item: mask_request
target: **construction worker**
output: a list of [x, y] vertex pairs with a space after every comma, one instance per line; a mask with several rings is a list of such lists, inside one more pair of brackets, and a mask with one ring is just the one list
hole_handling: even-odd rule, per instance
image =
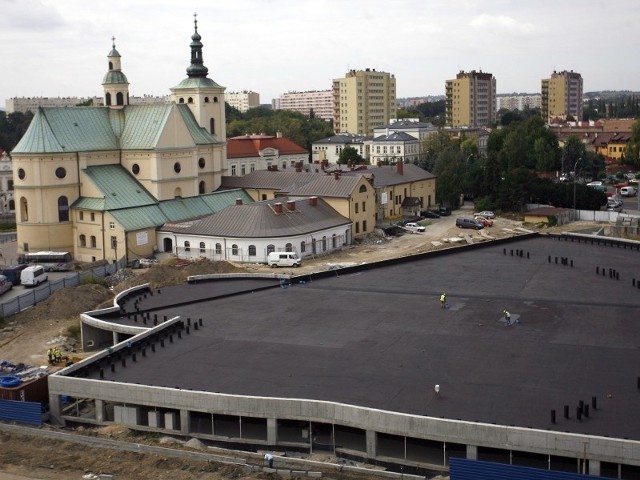
[[440, 297], [441, 308], [444, 309], [446, 304], [446, 294], [443, 292]]
[[55, 363], [61, 363], [62, 355], [61, 351], [60, 349], [56, 347], [54, 352], [55, 358]]
[[505, 309], [503, 312], [504, 317], [506, 322], [506, 326], [510, 326], [511, 324], [511, 316], [510, 312]]
[[47, 355], [48, 361], [49, 364], [53, 364], [54, 359], [53, 352], [51, 348], [50, 347], [47, 351]]

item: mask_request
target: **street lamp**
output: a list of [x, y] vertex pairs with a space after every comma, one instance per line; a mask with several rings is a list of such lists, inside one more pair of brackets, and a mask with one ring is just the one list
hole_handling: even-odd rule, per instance
[[581, 158], [580, 158], [575, 162], [573, 172], [574, 176], [573, 181], [573, 201], [574, 219], [575, 221], [576, 211], [576, 187], [577, 167], [578, 163], [583, 159]]

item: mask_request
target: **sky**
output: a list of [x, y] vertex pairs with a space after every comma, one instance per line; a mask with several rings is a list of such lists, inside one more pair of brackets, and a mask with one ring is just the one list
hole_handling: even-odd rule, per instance
[[209, 68], [209, 77], [229, 91], [251, 90], [260, 94], [261, 104], [289, 91], [330, 90], [333, 79], [342, 77], [349, 71], [370, 68], [395, 75], [398, 98], [444, 94], [445, 82], [461, 71], [480, 70], [494, 74], [498, 93], [540, 93], [540, 81], [554, 71], [573, 70], [582, 74], [585, 92], [600, 90], [640, 90], [640, 27], [640, 0], [372, 0], [90, 0], [0, 0], [0, 61], [0, 108], [8, 97], [103, 96], [101, 82], [108, 68], [107, 57], [115, 35], [115, 45], [122, 57], [122, 69], [129, 81], [130, 96], [165, 95], [185, 77], [190, 61], [190, 38], [194, 31], [193, 14], [197, 12], [198, 30], [202, 37], [204, 65]]

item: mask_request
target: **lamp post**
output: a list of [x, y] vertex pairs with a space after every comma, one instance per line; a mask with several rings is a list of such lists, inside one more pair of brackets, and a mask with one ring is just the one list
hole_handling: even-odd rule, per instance
[[575, 221], [576, 211], [576, 187], [577, 167], [578, 163], [581, 162], [582, 158], [580, 158], [575, 162], [573, 172], [574, 172], [573, 185], [573, 201], [574, 219]]

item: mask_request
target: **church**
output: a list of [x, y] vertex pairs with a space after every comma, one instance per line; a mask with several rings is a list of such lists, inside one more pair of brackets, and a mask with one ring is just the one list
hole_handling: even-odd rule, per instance
[[108, 69], [103, 79], [104, 106], [38, 108], [26, 133], [12, 152], [18, 241], [18, 253], [44, 250], [69, 251], [77, 261], [125, 261], [150, 255], [157, 250], [156, 228], [165, 223], [212, 214], [241, 199], [251, 201], [242, 191], [213, 193], [220, 185], [222, 176], [227, 174], [224, 88], [208, 77], [208, 70], [203, 61], [203, 46], [196, 19], [190, 45], [191, 56], [186, 78], [171, 89], [170, 103], [150, 105], [129, 105], [129, 81], [122, 70], [121, 57], [115, 46], [115, 39], [107, 57]]

